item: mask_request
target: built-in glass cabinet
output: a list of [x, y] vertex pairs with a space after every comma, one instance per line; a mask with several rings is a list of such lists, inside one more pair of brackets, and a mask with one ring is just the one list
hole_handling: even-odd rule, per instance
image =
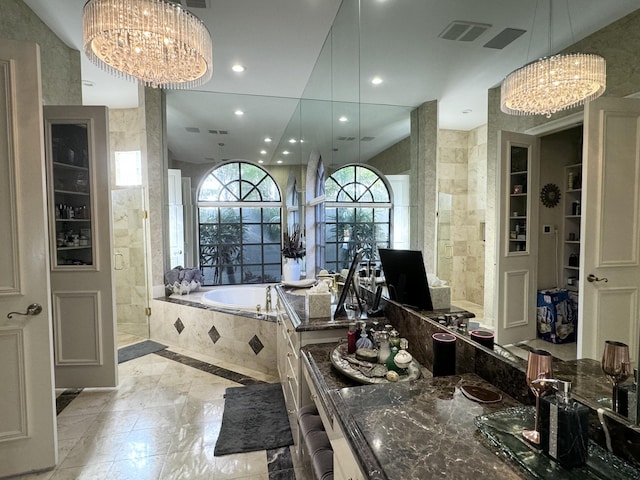
[[52, 233], [55, 239], [53, 243], [52, 268], [64, 268], [94, 265], [94, 253], [92, 219], [92, 177], [89, 141], [89, 124], [76, 123], [49, 123], [49, 142], [47, 147], [51, 149], [49, 157], [51, 161], [49, 166], [50, 184], [51, 218], [54, 219], [55, 229]]
[[508, 212], [509, 218], [509, 252], [518, 252], [527, 251], [527, 237], [528, 182], [529, 178], [528, 163], [529, 153], [526, 147], [515, 146], [511, 145], [510, 163]]
[[565, 187], [564, 210], [564, 234], [563, 263], [564, 279], [567, 290], [577, 291], [578, 287], [580, 258], [581, 200], [582, 192], [581, 186], [582, 164], [578, 163], [565, 167]]

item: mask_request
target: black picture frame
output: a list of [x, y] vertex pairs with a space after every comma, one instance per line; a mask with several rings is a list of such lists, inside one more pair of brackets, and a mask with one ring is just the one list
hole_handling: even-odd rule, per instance
[[[355, 275], [355, 273], [359, 265], [361, 257], [361, 250], [356, 252], [356, 253], [352, 261], [342, 290], [339, 299], [337, 303], [335, 312], [334, 316], [342, 315], [346, 315], [346, 310], [344, 304], [346, 300]], [[360, 305], [360, 299], [357, 292], [357, 289], [354, 288], [355, 294], [358, 302]]]

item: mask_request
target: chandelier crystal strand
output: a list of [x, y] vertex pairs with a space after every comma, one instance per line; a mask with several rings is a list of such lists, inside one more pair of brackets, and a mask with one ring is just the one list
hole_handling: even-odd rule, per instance
[[545, 57], [524, 66], [508, 75], [503, 82], [501, 88], [501, 110], [506, 113], [516, 115], [532, 115], [541, 114], [549, 117], [554, 113], [573, 107], [581, 105], [602, 95], [606, 88], [606, 62], [601, 56], [590, 54], [582, 54], [578, 53]]
[[199, 87], [212, 77], [212, 43], [210, 34], [202, 21], [181, 6], [168, 0], [88, 0], [83, 9], [84, 52], [92, 62], [104, 70], [117, 76], [138, 80], [147, 86], [180, 89]]

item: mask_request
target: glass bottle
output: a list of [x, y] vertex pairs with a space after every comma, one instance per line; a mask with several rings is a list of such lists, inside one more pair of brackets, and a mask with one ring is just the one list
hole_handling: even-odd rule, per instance
[[386, 362], [391, 352], [389, 341], [386, 333], [381, 333], [379, 336], [380, 341], [378, 353], [378, 363], [382, 364], [386, 364]]
[[395, 356], [398, 352], [398, 347], [394, 346], [392, 346], [390, 350], [391, 350], [389, 356], [387, 357], [386, 364], [388, 370], [390, 371], [394, 371], [398, 372], [399, 370], [398, 366], [395, 364], [394, 359]]
[[356, 323], [352, 321], [349, 325], [349, 329], [347, 335], [347, 354], [351, 354], [355, 353], [356, 347]]

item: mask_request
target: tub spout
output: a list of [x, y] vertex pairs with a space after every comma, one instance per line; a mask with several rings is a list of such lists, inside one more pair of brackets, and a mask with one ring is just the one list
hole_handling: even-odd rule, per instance
[[267, 285], [266, 288], [266, 292], [265, 309], [268, 314], [272, 309], [271, 302], [271, 285]]

